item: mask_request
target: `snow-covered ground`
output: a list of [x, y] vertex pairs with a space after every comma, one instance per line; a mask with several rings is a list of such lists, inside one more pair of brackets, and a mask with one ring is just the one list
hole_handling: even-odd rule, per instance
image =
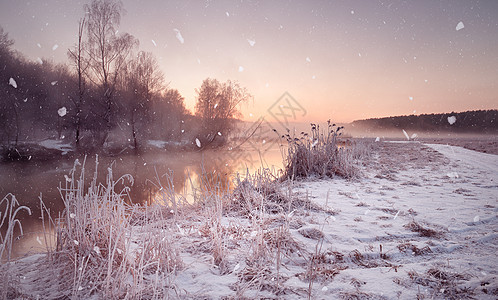
[[[237, 233], [228, 236], [227, 273], [222, 275], [213, 265], [211, 256], [201, 253], [183, 255], [188, 267], [179, 275], [176, 284], [190, 296], [217, 299], [232, 296], [302, 299], [311, 295], [311, 299], [445, 299], [473, 297], [477, 299], [496, 299], [498, 295], [498, 217], [498, 157], [447, 145], [426, 145], [416, 142], [392, 143], [375, 143], [371, 157], [365, 160], [362, 179], [350, 181], [342, 179], [307, 180], [296, 185], [292, 190], [299, 199], [309, 198], [325, 210], [320, 211], [312, 210], [296, 211], [283, 218], [276, 216], [268, 218], [264, 237], [274, 235], [283, 224], [287, 224], [290, 237], [282, 248], [282, 253], [292, 247], [294, 240], [299, 246], [287, 255], [282, 254], [279, 269], [275, 261], [266, 265], [256, 265], [249, 260], [258, 237], [254, 224], [247, 220], [225, 219], [225, 228]], [[278, 251], [269, 238], [264, 238], [267, 251], [274, 254]], [[184, 240], [190, 242], [197, 231]], [[203, 244], [200, 237], [197, 242]]]
[[48, 149], [59, 150], [63, 155], [69, 153], [67, 152], [73, 151], [73, 148], [71, 144], [67, 142], [66, 143], [61, 140], [49, 139], [47, 139], [40, 142], [39, 141], [39, 145]]
[[[362, 266], [354, 262], [347, 263], [348, 269], [342, 271], [330, 282], [322, 284], [328, 288], [315, 296], [325, 299], [341, 293], [362, 293], [367, 297], [386, 297], [390, 299], [415, 299], [419, 293], [427, 298], [450, 298], [449, 290], [453, 288], [453, 293], [462, 292], [459, 297], [471, 296], [481, 299], [485, 298], [496, 299], [498, 291], [498, 217], [498, 156], [481, 153], [457, 147], [444, 145], [411, 143], [391, 145], [386, 144], [379, 146], [372, 163], [366, 168], [366, 178], [354, 183], [341, 180], [325, 180], [306, 182], [299, 190], [311, 192], [314, 201], [338, 211], [337, 215], [323, 223], [309, 225], [322, 229], [325, 237], [324, 248], [347, 256], [357, 249], [369, 264], [367, 256], [375, 267]], [[413, 222], [435, 233], [427, 232], [426, 236], [409, 228]], [[447, 282], [433, 276], [434, 270], [453, 275]], [[386, 258], [381, 259], [381, 246]], [[470, 293], [464, 293], [466, 287]]]
[[[498, 207], [498, 156], [485, 154], [447, 145], [426, 145], [416, 142], [393, 143], [379, 142], [374, 144], [370, 156], [364, 160], [362, 168], [363, 176], [358, 180], [330, 179], [311, 179], [281, 186], [286, 195], [292, 194], [292, 202], [283, 204], [279, 212], [271, 213], [269, 205], [265, 213], [258, 212], [239, 214], [233, 206], [220, 218], [215, 211], [208, 215], [206, 211], [184, 216], [176, 220], [168, 219], [172, 226], [162, 227], [181, 261], [173, 275], [168, 276], [170, 297], [186, 299], [241, 299], [245, 298], [294, 299], [310, 298], [315, 299], [496, 299], [498, 295]], [[28, 291], [30, 279], [20, 279], [22, 290]], [[294, 203], [304, 202], [304, 207], [293, 208]], [[22, 273], [22, 262], [15, 267]], [[254, 199], [260, 199], [261, 195], [253, 194]], [[152, 273], [151, 282], [157, 283]]]

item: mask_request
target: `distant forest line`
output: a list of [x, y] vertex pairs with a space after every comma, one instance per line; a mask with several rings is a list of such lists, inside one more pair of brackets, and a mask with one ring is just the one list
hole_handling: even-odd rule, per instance
[[412, 130], [422, 132], [442, 132], [465, 133], [498, 134], [498, 110], [495, 109], [491, 110], [484, 110], [468, 111], [457, 113], [424, 114], [418, 115], [398, 116], [360, 120], [353, 121], [350, 125], [355, 128], [361, 128], [368, 129], [372, 131], [380, 131], [397, 129]]

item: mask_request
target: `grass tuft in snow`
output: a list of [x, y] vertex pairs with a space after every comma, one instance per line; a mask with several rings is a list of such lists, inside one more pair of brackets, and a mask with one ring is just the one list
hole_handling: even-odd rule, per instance
[[311, 176], [326, 177], [332, 178], [338, 176], [345, 178], [353, 178], [359, 176], [359, 169], [356, 162], [363, 155], [368, 152], [364, 146], [360, 146], [350, 142], [340, 143], [339, 137], [343, 128], [332, 124], [329, 119], [325, 133], [321, 131], [319, 125], [311, 124], [311, 134], [302, 132], [300, 137], [293, 137], [288, 133], [282, 136], [288, 142], [287, 153], [284, 163], [284, 178], [289, 179], [306, 178]]
[[[63, 199], [65, 208], [61, 217], [56, 221], [57, 244], [54, 263], [62, 264], [71, 262], [73, 268], [66, 270], [69, 283], [72, 287], [70, 295], [80, 298], [86, 298], [99, 291], [106, 298], [159, 298], [168, 296], [172, 287], [172, 276], [182, 265], [174, 247], [173, 239], [166, 228], [163, 210], [158, 206], [145, 207], [140, 209], [136, 206], [128, 204], [125, 200], [129, 189], [128, 185], [133, 183], [133, 177], [125, 175], [115, 180], [111, 168], [109, 168], [105, 183], [97, 183], [98, 158], [97, 157], [94, 177], [90, 183], [86, 184], [84, 165], [76, 161], [70, 174], [71, 180], [66, 182], [66, 186], [59, 188]], [[75, 174], [79, 168], [81, 173], [78, 178]]]

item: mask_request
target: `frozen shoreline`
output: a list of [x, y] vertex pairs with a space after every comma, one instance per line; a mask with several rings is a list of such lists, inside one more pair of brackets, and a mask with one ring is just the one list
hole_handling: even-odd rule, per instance
[[[265, 215], [261, 224], [246, 216], [223, 216], [217, 226], [225, 257], [222, 269], [216, 264], [212, 255], [213, 233], [205, 225], [214, 220], [193, 216], [178, 220], [168, 230], [184, 265], [171, 278], [171, 298], [204, 299], [221, 299], [227, 297], [262, 297], [292, 299], [301, 299], [311, 294], [312, 299], [350, 298], [361, 299], [410, 299], [422, 296], [438, 299], [470, 296], [481, 299], [495, 299], [498, 293], [497, 253], [498, 249], [498, 207], [498, 157], [447, 145], [426, 145], [419, 143], [374, 143], [371, 156], [364, 161], [363, 178], [352, 182], [338, 178], [321, 180], [311, 179], [294, 183], [289, 187], [284, 185], [281, 189], [290, 190], [294, 199], [308, 199], [322, 209], [301, 208], [290, 212]], [[30, 279], [23, 270], [23, 265], [33, 264], [32, 257], [23, 259], [13, 264], [14, 272], [19, 279], [19, 289], [26, 295], [36, 296], [42, 292], [34, 285], [41, 272], [30, 270]], [[249, 260], [259, 242], [269, 259], [263, 264], [255, 264]], [[285, 228], [289, 233], [275, 245], [273, 237]]]

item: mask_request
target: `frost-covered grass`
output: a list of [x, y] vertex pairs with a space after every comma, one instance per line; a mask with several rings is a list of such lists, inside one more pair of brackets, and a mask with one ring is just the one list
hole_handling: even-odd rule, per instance
[[20, 206], [18, 201], [13, 194], [7, 194], [0, 202], [0, 229], [3, 229], [0, 232], [0, 278], [2, 283], [0, 284], [1, 290], [0, 295], [2, 299], [6, 299], [9, 292], [9, 286], [12, 279], [9, 270], [9, 264], [11, 257], [12, 246], [14, 239], [14, 234], [16, 226], [18, 226], [22, 236], [22, 227], [21, 223], [17, 218], [18, 213], [24, 210], [31, 214], [31, 210], [25, 206]]
[[345, 178], [352, 178], [359, 175], [359, 169], [357, 166], [357, 160], [364, 150], [352, 144], [340, 144], [338, 139], [341, 134], [342, 127], [338, 127], [329, 120], [327, 123], [327, 128], [323, 131], [320, 130], [320, 126], [315, 124], [311, 124], [311, 133], [302, 132], [299, 138], [287, 134], [281, 137], [286, 138], [288, 145], [287, 150], [287, 154], [284, 161], [284, 177], [289, 179], [306, 178], [312, 176], [332, 178], [338, 176]]

